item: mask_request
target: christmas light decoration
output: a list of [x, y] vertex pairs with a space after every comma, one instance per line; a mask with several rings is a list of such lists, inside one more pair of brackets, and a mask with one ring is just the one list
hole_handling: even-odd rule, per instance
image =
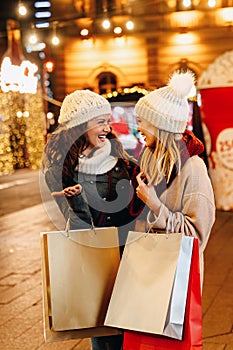
[[37, 87], [38, 78], [33, 75], [37, 72], [38, 68], [37, 66], [29, 61], [23, 61], [19, 66], [13, 65], [9, 57], [5, 57], [2, 62], [0, 74], [0, 84], [1, 88], [4, 92], [13, 91], [18, 91], [21, 93], [36, 93]]
[[120, 97], [121, 96], [137, 94], [145, 95], [149, 93], [151, 91], [144, 88], [138, 86], [134, 86], [130, 88], [121, 88], [117, 90], [110, 92], [106, 94], [103, 94], [104, 97], [108, 99]]
[[40, 167], [42, 152], [43, 152], [45, 135], [45, 115], [43, 109], [42, 91], [39, 88], [35, 94], [21, 94], [18, 92], [13, 92], [11, 91], [7, 93], [0, 91], [0, 175], [4, 174], [8, 174], [12, 172], [16, 169], [23, 168], [37, 169]]
[[41, 162], [41, 158], [44, 146], [45, 132], [45, 120], [43, 94], [41, 87], [37, 84], [37, 79], [34, 75], [37, 69], [37, 66], [25, 59], [22, 53], [20, 39], [20, 34], [15, 21], [10, 20], [7, 27], [8, 31], [8, 48], [2, 59], [1, 71], [0, 98], [0, 175], [12, 173], [15, 169], [27, 167], [33, 169], [39, 169]]

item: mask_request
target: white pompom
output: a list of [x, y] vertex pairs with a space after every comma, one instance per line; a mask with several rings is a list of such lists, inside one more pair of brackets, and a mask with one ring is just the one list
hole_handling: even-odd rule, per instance
[[175, 91], [178, 96], [183, 97], [187, 97], [189, 94], [194, 85], [194, 75], [190, 72], [188, 71], [184, 73], [174, 72], [169, 81], [168, 87], [169, 86]]

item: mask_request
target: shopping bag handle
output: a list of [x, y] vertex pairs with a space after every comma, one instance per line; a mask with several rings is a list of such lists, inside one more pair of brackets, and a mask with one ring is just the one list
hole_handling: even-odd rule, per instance
[[69, 236], [70, 226], [70, 217], [67, 218], [69, 219], [67, 219], [64, 231], [65, 232], [67, 237]]
[[[70, 217], [67, 218], [69, 219], [67, 219], [64, 231], [64, 235], [68, 238], [70, 238], [70, 234], [69, 236], [70, 230]], [[96, 232], [92, 216], [91, 217], [91, 231], [92, 229], [95, 235], [96, 233]]]
[[[163, 231], [166, 233], [166, 237], [168, 240], [169, 234], [170, 233], [174, 233], [174, 223], [173, 216], [172, 212], [169, 212], [168, 219], [166, 227], [166, 230]], [[152, 226], [149, 226], [147, 231], [146, 232], [146, 237], [149, 234], [152, 228]], [[158, 234], [158, 230], [153, 233]]]
[[[83, 188], [82, 190], [82, 194], [85, 200], [86, 200], [87, 206], [89, 212], [91, 224], [91, 231], [92, 229], [95, 235], [96, 233], [96, 232], [93, 218], [89, 207], [86, 194]], [[65, 232], [65, 236], [68, 238], [69, 238], [70, 224], [70, 214], [68, 218], [69, 219], [67, 219], [64, 231]]]

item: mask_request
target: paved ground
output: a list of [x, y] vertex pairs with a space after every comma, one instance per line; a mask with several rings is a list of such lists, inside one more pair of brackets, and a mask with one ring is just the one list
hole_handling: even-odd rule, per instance
[[[90, 344], [88, 339], [51, 343], [44, 343], [42, 317], [42, 297], [40, 247], [39, 232], [53, 230], [54, 226], [41, 203], [38, 193], [38, 172], [20, 171], [11, 176], [0, 177], [0, 209], [1, 213], [0, 222], [0, 296], [0, 349], [5, 350], [90, 350]], [[232, 333], [233, 315], [233, 300], [232, 296], [233, 274], [232, 268], [233, 264], [232, 250], [233, 236], [233, 212], [219, 212], [206, 250], [206, 264], [203, 298], [203, 328], [204, 350], [233, 350], [233, 337]], [[30, 192], [34, 190], [34, 197]], [[29, 198], [29, 202], [25, 199]]]

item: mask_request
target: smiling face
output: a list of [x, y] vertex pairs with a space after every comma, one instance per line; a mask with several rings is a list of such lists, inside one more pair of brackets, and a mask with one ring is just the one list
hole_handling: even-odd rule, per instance
[[90, 151], [95, 147], [102, 147], [105, 143], [107, 134], [111, 131], [110, 119], [110, 115], [105, 115], [95, 118], [87, 123], [87, 127], [86, 136], [88, 140], [89, 144], [87, 150]]
[[154, 147], [157, 137], [156, 137], [158, 134], [158, 129], [155, 127], [150, 123], [144, 119], [140, 117], [138, 117], [138, 124], [137, 131], [139, 131], [144, 139], [146, 148], [147, 147]]

